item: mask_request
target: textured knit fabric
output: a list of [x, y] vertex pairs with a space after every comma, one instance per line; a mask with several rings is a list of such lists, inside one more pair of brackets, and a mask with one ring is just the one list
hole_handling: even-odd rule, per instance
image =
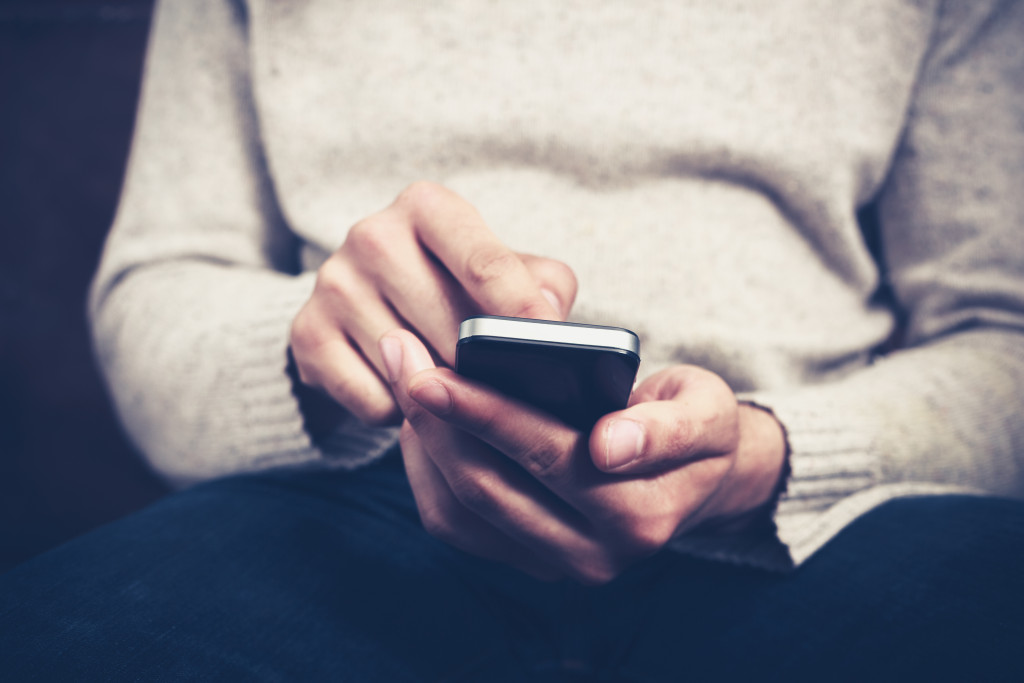
[[[137, 127], [122, 201], [90, 299], [97, 350], [123, 421], [156, 470], [177, 484], [280, 465], [355, 467], [377, 457], [394, 441], [394, 431], [365, 428], [352, 417], [324, 439], [311, 439], [285, 366], [289, 323], [311, 293], [315, 270], [358, 220], [383, 208], [411, 181], [425, 178], [448, 185], [477, 207], [497, 234], [513, 248], [565, 260], [578, 275], [579, 295], [570, 319], [629, 327], [642, 337], [642, 377], [675, 363], [699, 364], [723, 376], [741, 397], [773, 411], [788, 432], [791, 472], [774, 514], [776, 533], [681, 538], [677, 549], [775, 568], [796, 565], [857, 516], [891, 497], [954, 491], [1016, 496], [1024, 495], [1024, 239], [1024, 3], [979, 1], [616, 2], [383, 2], [178, 0], [158, 6]], [[881, 261], [874, 259], [856, 218], [859, 208], [877, 206]]]
[[515, 569], [470, 556], [424, 533], [400, 458], [393, 454], [355, 471], [276, 470], [226, 477], [189, 488], [0, 575], [0, 648], [4, 683], [240, 681], [258, 683], [658, 683], [698, 682], [827, 683], [1018, 683], [1024, 679], [1020, 645], [1024, 640], [1024, 591], [1020, 590], [1020, 567], [1024, 565], [1024, 502], [968, 496], [943, 496], [889, 501], [851, 523], [795, 573], [768, 572], [665, 552], [631, 567], [610, 584], [594, 588], [570, 581], [540, 582]]

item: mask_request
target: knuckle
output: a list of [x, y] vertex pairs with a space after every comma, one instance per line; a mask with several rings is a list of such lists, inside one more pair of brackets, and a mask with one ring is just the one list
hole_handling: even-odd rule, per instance
[[661, 519], [653, 518], [644, 518], [646, 519], [635, 520], [625, 531], [626, 544], [632, 553], [642, 557], [653, 554], [665, 546], [671, 538], [674, 531], [674, 526]]
[[449, 482], [452, 491], [456, 499], [466, 508], [486, 518], [496, 507], [496, 493], [497, 483], [491, 475], [481, 472], [472, 472], [456, 478]]
[[304, 306], [292, 321], [289, 336], [289, 342], [296, 356], [296, 364], [302, 372], [300, 356], [308, 350], [319, 345], [322, 337], [321, 327], [308, 306]]
[[594, 558], [589, 561], [572, 568], [571, 575], [579, 582], [585, 585], [592, 586], [599, 586], [607, 584], [616, 578], [621, 572], [621, 568], [615, 563], [609, 559], [605, 558]]
[[352, 250], [358, 258], [360, 264], [375, 264], [387, 259], [392, 250], [393, 243], [396, 238], [395, 223], [378, 214], [362, 220], [351, 227], [346, 238], [346, 246]]
[[417, 499], [420, 520], [428, 534], [437, 539], [450, 545], [461, 548], [466, 548], [467, 537], [465, 530], [469, 521], [469, 515], [465, 508], [461, 506], [457, 500], [447, 493], [437, 493], [422, 503]]
[[677, 364], [666, 370], [666, 376], [670, 379], [669, 385], [680, 389], [686, 392], [691, 392], [695, 386], [699, 385], [704, 375], [704, 369], [697, 366], [686, 364]]
[[420, 510], [420, 516], [423, 526], [427, 533], [433, 537], [445, 542], [450, 542], [454, 535], [453, 525], [449, 522], [448, 516], [440, 505], [425, 507]]
[[318, 294], [326, 294], [333, 298], [346, 296], [352, 284], [352, 277], [350, 273], [348, 264], [336, 254], [323, 263], [317, 272], [314, 293], [314, 297]]
[[[673, 502], [656, 489], [647, 488], [638, 496], [611, 502], [605, 506], [600, 524], [607, 530], [607, 541], [630, 556], [637, 557], [647, 556], [659, 550], [670, 541], [676, 531], [679, 515], [677, 502]], [[642, 504], [638, 504], [638, 500], [643, 500]]]
[[411, 183], [401, 191], [395, 201], [395, 205], [412, 211], [422, 210], [429, 207], [447, 195], [449, 191], [439, 184], [424, 180], [419, 180]]
[[528, 472], [536, 478], [549, 480], [553, 478], [558, 478], [566, 474], [568, 465], [568, 459], [564, 457], [563, 452], [552, 438], [539, 437], [539, 440], [532, 443], [522, 456], [522, 465]]
[[351, 410], [362, 423], [371, 427], [382, 427], [397, 424], [401, 416], [398, 406], [390, 397], [365, 400], [355, 406]]
[[644, 556], [653, 554], [661, 549], [671, 539], [671, 532], [665, 529], [664, 525], [656, 524], [645, 524], [634, 530], [631, 536], [632, 546], [634, 551]]
[[324, 388], [326, 392], [361, 422], [368, 426], [384, 426], [397, 424], [400, 412], [389, 392], [380, 387], [364, 385], [345, 373], [340, 373], [329, 380]]
[[474, 250], [467, 258], [465, 265], [465, 272], [471, 286], [478, 287], [485, 287], [509, 275], [520, 263], [518, 257], [514, 253], [503, 247], [492, 245]]
[[543, 279], [548, 281], [558, 289], [563, 290], [574, 297], [578, 287], [578, 282], [575, 273], [569, 265], [559, 260], [545, 258], [542, 262], [541, 273]]

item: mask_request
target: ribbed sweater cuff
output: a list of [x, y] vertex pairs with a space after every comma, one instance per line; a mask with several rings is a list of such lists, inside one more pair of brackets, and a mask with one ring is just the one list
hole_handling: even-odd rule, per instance
[[848, 404], [839, 405], [822, 392], [797, 392], [790, 394], [766, 393], [744, 394], [741, 399], [771, 411], [784, 427], [787, 438], [789, 474], [776, 505], [773, 517], [778, 541], [786, 547], [793, 565], [797, 566], [857, 517], [881, 502], [864, 495], [880, 483], [880, 463], [874, 442], [878, 430], [870, 418]]
[[[216, 418], [210, 421], [221, 431], [216, 440], [219, 447], [230, 452], [218, 454], [223, 473], [207, 472], [203, 478], [244, 470], [258, 470], [277, 466], [315, 462], [320, 456], [306, 432], [290, 380], [285, 371], [287, 359], [286, 353], [290, 323], [312, 290], [312, 277], [301, 276], [287, 279], [275, 279], [272, 286], [258, 278], [249, 284], [258, 291], [258, 306], [252, 308], [248, 298], [240, 299], [241, 309], [224, 336], [232, 341], [233, 349], [221, 361], [221, 386], [230, 388], [226, 395], [217, 390]], [[178, 480], [179, 485], [193, 482]]]
[[785, 429], [788, 449], [788, 475], [781, 488], [770, 522], [738, 534], [698, 535], [680, 539], [672, 545], [677, 550], [707, 558], [777, 570], [789, 570], [799, 565], [850, 522], [888, 497], [878, 498], [869, 494], [878, 482], [879, 463], [871, 441], [875, 432], [868, 419], [859, 416], [847, 406], [834, 405], [818, 393], [773, 394], [767, 393], [742, 394], [738, 398], [742, 401], [772, 412]]
[[[309, 466], [353, 468], [379, 457], [397, 440], [394, 430], [367, 428], [342, 411], [332, 430], [312, 438], [300, 403], [298, 382], [288, 370], [288, 340], [291, 321], [312, 292], [314, 273], [285, 279], [275, 278], [271, 283], [260, 277], [238, 282], [239, 309], [217, 334], [230, 341], [230, 353], [223, 353], [210, 394], [196, 397], [205, 405], [198, 407], [217, 432], [196, 445], [192, 463], [180, 469], [171, 463], [159, 468], [173, 485], [184, 486], [205, 479], [241, 471], [253, 471], [282, 466]], [[216, 451], [201, 456], [197, 452], [216, 442]]]
[[237, 351], [240, 395], [246, 396], [246, 419], [234, 423], [246, 427], [228, 441], [252, 456], [252, 464], [259, 468], [283, 465], [312, 464], [350, 469], [378, 458], [397, 441], [397, 430], [366, 427], [340, 407], [333, 429], [312, 437], [308, 426], [308, 416], [303, 412], [300, 397], [303, 389], [294, 373], [288, 371], [288, 334], [291, 322], [312, 291], [314, 274], [310, 273], [295, 278], [262, 301], [260, 317], [246, 320], [246, 330], [237, 337], [246, 341]]

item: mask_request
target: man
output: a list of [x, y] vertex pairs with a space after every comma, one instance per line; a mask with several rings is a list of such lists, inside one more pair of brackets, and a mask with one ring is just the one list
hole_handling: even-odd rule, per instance
[[[7, 623], [21, 622], [19, 666], [40, 666], [42, 652], [54, 672], [89, 663], [105, 673], [387, 680], [678, 679], [685, 676], [837, 678], [1000, 675], [1021, 629], [1022, 596], [1009, 574], [1020, 557], [1021, 504], [993, 497], [1021, 496], [1024, 291], [1019, 182], [1024, 173], [1020, 3], [887, 3], [865, 5], [801, 3], [751, 7], [713, 3], [581, 6], [447, 3], [430, 9], [362, 4], [181, 3], [158, 10], [128, 179], [91, 302], [98, 352], [126, 426], [156, 470], [180, 486], [215, 478], [21, 568], [4, 579]], [[451, 373], [458, 321], [476, 313], [579, 320], [635, 328], [643, 339], [643, 374], [629, 405], [584, 434]], [[868, 204], [877, 212], [880, 244], [873, 254], [855, 217]], [[111, 642], [127, 655], [110, 664]]]

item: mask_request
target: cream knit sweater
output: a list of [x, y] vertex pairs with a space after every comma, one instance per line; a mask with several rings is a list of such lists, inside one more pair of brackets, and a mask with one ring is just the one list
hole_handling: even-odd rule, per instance
[[[644, 376], [675, 362], [697, 363], [721, 374], [741, 397], [773, 410], [788, 432], [791, 472], [775, 513], [776, 531], [679, 539], [678, 549], [772, 568], [796, 565], [858, 515], [892, 497], [957, 491], [1021, 496], [1024, 486], [1024, 3], [981, 0], [761, 1], [576, 0], [294, 1], [175, 0], [158, 6], [134, 143], [122, 201], [90, 299], [97, 351], [126, 428], [157, 471], [179, 485], [236, 472], [286, 465], [355, 467], [378, 456], [395, 440], [392, 431], [363, 428], [351, 418], [326, 439], [311, 439], [285, 369], [289, 323], [312, 290], [313, 272], [355, 221], [384, 207], [409, 182], [427, 178], [450, 186], [479, 208], [497, 234], [515, 249], [561, 258], [575, 270], [581, 288], [571, 319], [630, 327], [642, 336]], [[884, 265], [872, 258], [856, 214], [872, 202], [877, 208]]]

